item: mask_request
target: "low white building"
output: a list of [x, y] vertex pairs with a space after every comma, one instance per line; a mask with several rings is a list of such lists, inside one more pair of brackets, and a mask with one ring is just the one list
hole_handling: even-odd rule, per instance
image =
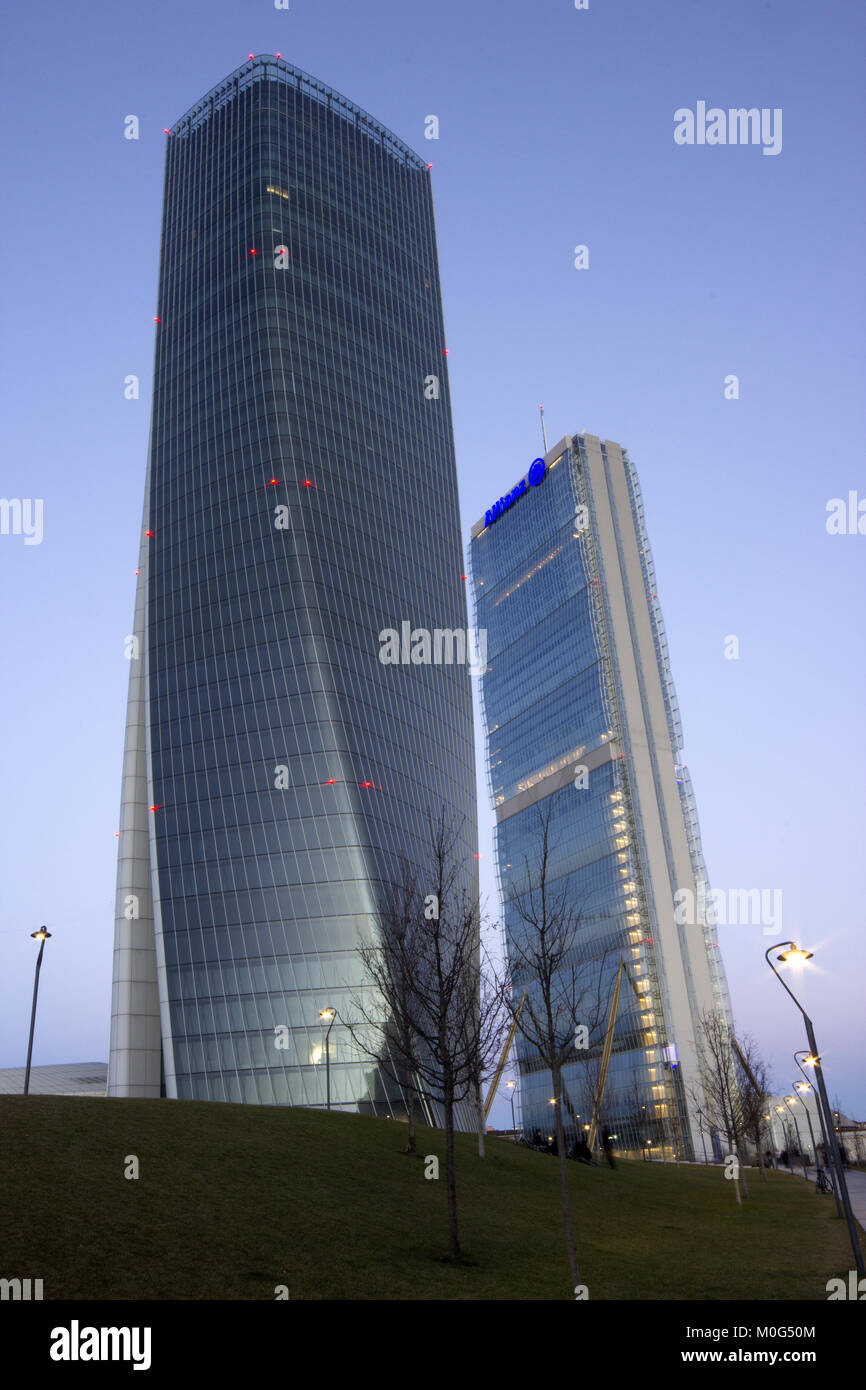
[[[105, 1096], [107, 1085], [107, 1062], [84, 1062], [76, 1064], [39, 1065], [31, 1067], [29, 1090], [31, 1095]], [[26, 1068], [22, 1067], [0, 1069], [0, 1095], [23, 1095]]]

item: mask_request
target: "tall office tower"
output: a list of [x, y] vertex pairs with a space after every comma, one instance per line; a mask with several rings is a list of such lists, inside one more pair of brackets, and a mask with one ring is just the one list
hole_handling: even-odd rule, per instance
[[477, 878], [471, 680], [465, 664], [386, 664], [380, 634], [384, 629], [466, 629], [466, 593], [430, 176], [426, 162], [349, 100], [273, 56], [253, 58], [215, 87], [168, 131], [158, 298], [151, 442], [134, 625], [123, 785], [108, 1094], [306, 1105], [332, 1105], [388, 1115], [394, 1093], [382, 1069], [355, 1051], [345, 1025], [349, 991], [363, 983], [355, 948], [370, 937], [381, 884], [393, 880], [400, 859], [421, 863], [432, 814], [462, 823], [461, 856]]
[[[540, 814], [549, 813], [551, 850], [547, 886], [579, 915], [574, 945], [590, 1013], [600, 994], [604, 1007], [590, 1046], [564, 1068], [566, 1128], [584, 1127], [592, 1111], [613, 980], [623, 958], [632, 978], [621, 990], [602, 1116], [617, 1135], [620, 1147], [657, 1156], [701, 1153], [700, 1128], [690, 1091], [697, 1081], [695, 1046], [704, 1009], [729, 1009], [715, 933], [707, 927], [700, 887], [707, 884], [688, 773], [678, 760], [682, 739], [637, 476], [621, 446], [587, 434], [564, 438], [472, 528], [471, 548], [477, 627], [487, 631], [488, 668], [483, 683], [491, 791], [496, 813], [496, 847], [507, 942], [522, 930], [518, 903], [527, 894], [526, 862], [537, 883]], [[525, 1041], [518, 1044], [524, 1129], [550, 1130], [551, 1075]], [[692, 893], [694, 924], [678, 924], [688, 897], [674, 898], [679, 889]]]

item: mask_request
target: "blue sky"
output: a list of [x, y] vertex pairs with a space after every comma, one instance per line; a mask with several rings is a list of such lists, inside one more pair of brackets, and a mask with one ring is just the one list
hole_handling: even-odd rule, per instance
[[[718, 888], [781, 888], [784, 930], [817, 952], [801, 994], [814, 1019], [831, 1090], [849, 1111], [866, 1118], [864, 1060], [864, 568], [866, 536], [826, 533], [828, 499], [866, 493], [863, 461], [863, 21], [857, 4], [594, 0], [581, 12], [569, 1], [292, 0], [286, 12], [270, 4], [150, 0], [146, 6], [19, 7], [7, 20], [4, 66], [6, 332], [2, 344], [5, 437], [2, 496], [45, 500], [42, 544], [2, 534], [3, 757], [0, 1066], [24, 1063], [34, 950], [28, 933], [44, 921], [55, 934], [45, 953], [35, 1063], [107, 1058], [117, 822], [127, 674], [122, 639], [130, 631], [149, 416], [165, 128], [251, 52], [277, 52], [355, 100], [432, 160], [464, 531], [541, 450], [537, 403], [544, 401], [550, 441], [582, 429], [626, 445], [640, 474], [711, 882]], [[719, 929], [738, 1026], [758, 1037], [780, 1087], [790, 1087], [793, 1049], [805, 1045], [799, 1016], [764, 964], [761, 926]], [[783, 149], [674, 144], [674, 110], [711, 106], [783, 109]], [[494, 913], [491, 821], [482, 767], [480, 789], [483, 877]], [[124, 400], [123, 379], [140, 375], [141, 399]], [[123, 118], [140, 117], [141, 139], [123, 139]], [[589, 247], [589, 269], [573, 268], [575, 245]], [[427, 115], [439, 116], [439, 140], [424, 140]], [[727, 375], [739, 376], [739, 400], [724, 399]], [[724, 659], [726, 636], [739, 637], [739, 659]]]

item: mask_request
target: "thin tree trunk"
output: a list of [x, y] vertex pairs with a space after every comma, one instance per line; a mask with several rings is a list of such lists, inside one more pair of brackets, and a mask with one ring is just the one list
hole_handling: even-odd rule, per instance
[[405, 1150], [406, 1154], [415, 1156], [417, 1152], [415, 1118], [415, 1096], [410, 1074], [407, 1069], [406, 1084], [408, 1123], [408, 1142]]
[[768, 1181], [761, 1142], [760, 1130], [756, 1137], [756, 1147], [758, 1155], [760, 1172], [763, 1181]]
[[750, 1194], [745, 1172], [745, 1164], [740, 1159], [740, 1146], [738, 1142], [736, 1147], [736, 1151], [743, 1182], [743, 1191], [746, 1198], [750, 1198]]
[[459, 1238], [456, 1183], [453, 1100], [450, 1087], [446, 1087], [444, 1099], [446, 1142], [446, 1177], [450, 1255], [453, 1263], [459, 1263], [461, 1254]]
[[485, 1144], [485, 1123], [482, 1091], [480, 1077], [476, 1081], [476, 1100], [478, 1115], [478, 1151], [479, 1157], [483, 1159], [486, 1157]]
[[555, 1129], [560, 1171], [562, 1209], [566, 1248], [573, 1288], [581, 1283], [571, 1213], [568, 1168], [568, 1162], [565, 1150], [564, 1130], [562, 1120], [560, 1071], [556, 1067], [552, 1072], [553, 1087], [555, 1100]]

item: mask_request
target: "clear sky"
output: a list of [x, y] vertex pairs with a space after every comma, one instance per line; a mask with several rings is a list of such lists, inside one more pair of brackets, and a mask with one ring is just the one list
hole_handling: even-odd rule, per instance
[[[95, 0], [71, 6], [19, 5], [6, 16], [3, 78], [5, 291], [3, 497], [44, 500], [42, 543], [0, 534], [3, 758], [0, 1066], [24, 1064], [35, 948], [28, 933], [44, 922], [55, 935], [45, 951], [34, 1063], [107, 1059], [116, 843], [130, 630], [148, 434], [165, 128], [250, 53], [277, 52], [356, 101], [432, 161], [464, 532], [541, 449], [537, 404], [543, 400], [551, 445], [565, 432], [588, 431], [627, 446], [639, 472], [712, 885], [783, 891], [782, 930], [817, 952], [801, 994], [813, 1017], [831, 1089], [846, 1110], [866, 1119], [864, 899], [864, 535], [828, 535], [827, 501], [865, 493], [863, 392], [864, 18], [855, 0], [725, 0], [593, 0], [580, 12], [571, 0], [294, 0], [282, 11], [269, 0], [150, 0], [142, 6]], [[791, 1086], [793, 1049], [806, 1045], [798, 1013], [762, 961], [770, 938], [756, 925], [719, 928], [738, 1027], [758, 1038], [780, 1089]], [[674, 111], [698, 106], [782, 109], [782, 149], [674, 143]], [[490, 809], [483, 764], [479, 776], [484, 887], [496, 915]], [[141, 377], [140, 400], [124, 400], [124, 377]], [[125, 116], [139, 116], [140, 140], [123, 139]], [[426, 116], [439, 117], [439, 140], [424, 139]], [[574, 269], [574, 246], [588, 247], [589, 268]], [[725, 399], [725, 377], [739, 377], [739, 399]], [[739, 639], [738, 660], [724, 657], [729, 636]]]

